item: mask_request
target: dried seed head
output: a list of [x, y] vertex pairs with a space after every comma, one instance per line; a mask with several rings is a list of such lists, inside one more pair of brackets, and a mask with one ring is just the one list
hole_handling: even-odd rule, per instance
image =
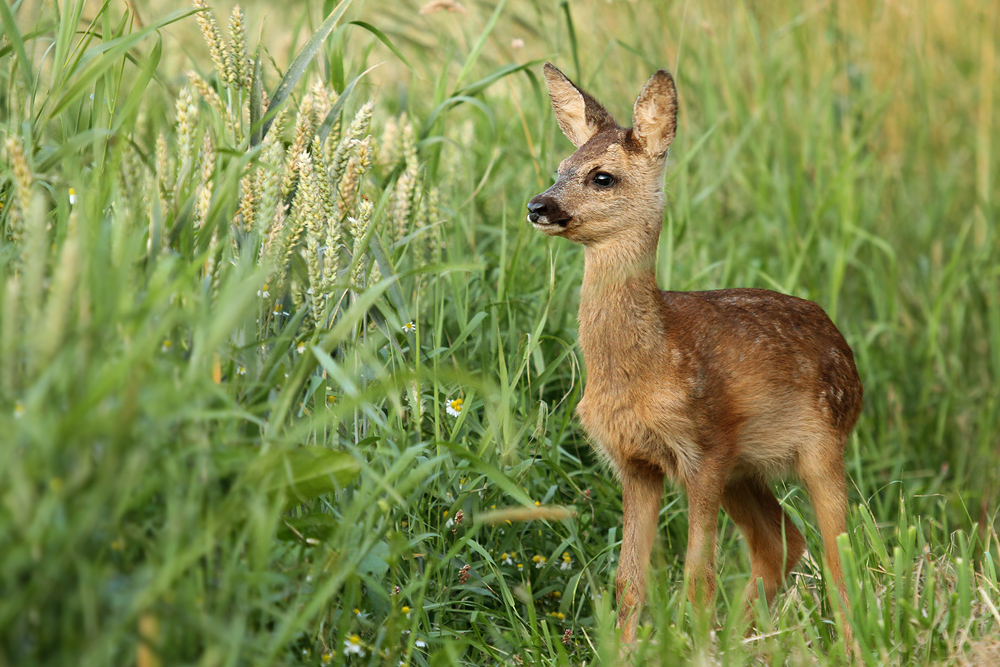
[[169, 201], [170, 197], [170, 192], [173, 188], [173, 180], [169, 166], [169, 158], [167, 141], [162, 133], [157, 137], [155, 166], [160, 195], [165, 201]]
[[20, 241], [23, 231], [23, 226], [26, 213], [31, 204], [33, 184], [33, 175], [26, 156], [23, 143], [20, 137], [13, 135], [9, 135], [5, 143], [8, 159], [11, 166], [15, 182], [12, 204], [8, 218], [7, 236], [9, 240], [16, 242]]
[[232, 10], [229, 23], [231, 44], [230, 61], [227, 71], [229, 84], [246, 90], [250, 89], [252, 73], [248, 63], [246, 36], [244, 13], [239, 5], [235, 5]]
[[410, 229], [410, 214], [412, 206], [413, 194], [416, 189], [417, 177], [417, 166], [415, 162], [408, 163], [406, 168], [397, 181], [394, 192], [392, 217], [396, 241], [400, 241]]
[[364, 237], [370, 224], [374, 206], [371, 201], [363, 197], [359, 207], [359, 214], [357, 219], [353, 219], [351, 230], [354, 239], [352, 255], [352, 260], [354, 267], [351, 278], [352, 288], [359, 293], [365, 289], [364, 278], [364, 261], [360, 256], [364, 249], [363, 245]]
[[197, 105], [191, 87], [185, 86], [181, 91], [176, 103], [178, 168], [183, 171], [185, 167], [193, 159], [195, 148], [195, 136], [197, 128]]
[[349, 161], [344, 175], [339, 185], [338, 196], [338, 202], [339, 210], [345, 212], [352, 211], [362, 178], [371, 166], [372, 144], [372, 138], [369, 134], [359, 143], [354, 154]]
[[360, 139], [367, 133], [372, 114], [373, 106], [372, 102], [367, 102], [357, 112], [345, 135], [340, 141], [331, 159], [330, 170], [330, 183], [338, 188], [340, 181], [347, 169], [348, 162], [352, 151], [360, 143]]
[[193, 71], [188, 71], [188, 78], [191, 84], [215, 112], [224, 120], [227, 132], [234, 133], [235, 123], [231, 113], [226, 107], [218, 93], [199, 75]]
[[407, 113], [403, 112], [398, 123], [396, 119], [391, 117], [386, 120], [383, 130], [382, 136], [379, 142], [378, 155], [380, 163], [387, 165], [392, 165], [401, 153], [401, 145], [400, 147], [401, 134], [399, 128], [399, 123], [405, 123]]
[[412, 207], [413, 197], [417, 185], [418, 167], [414, 125], [408, 121], [402, 125], [401, 138], [401, 147], [403, 159], [406, 165], [396, 184], [393, 201], [392, 217], [396, 241], [401, 240], [409, 230], [410, 215]]
[[432, 0], [419, 9], [419, 14], [425, 15], [443, 11], [454, 13], [467, 13], [463, 5], [455, 0]]
[[418, 213], [418, 227], [427, 229], [425, 235], [426, 243], [424, 260], [429, 264], [435, 264], [441, 261], [443, 248], [441, 230], [439, 223], [440, 217], [440, 191], [434, 186], [428, 190], [421, 201]]
[[284, 176], [285, 166], [282, 159], [284, 154], [283, 146], [278, 142], [273, 142], [266, 145], [261, 158], [258, 162], [257, 179], [256, 189], [260, 192], [255, 226], [258, 232], [270, 238], [273, 224], [281, 196], [281, 189]]
[[299, 159], [299, 182], [295, 198], [293, 202], [292, 215], [304, 229], [306, 246], [304, 257], [308, 272], [310, 290], [307, 292], [314, 320], [318, 324], [325, 305], [324, 297], [325, 293], [321, 290], [323, 279], [321, 264], [321, 250], [325, 235], [325, 217], [312, 157], [309, 152], [303, 152]]
[[258, 205], [260, 194], [257, 182], [248, 168], [247, 173], [241, 178], [240, 183], [241, 200], [237, 213], [237, 219], [239, 228], [246, 234], [252, 233], [257, 225], [256, 218], [256, 210]]
[[196, 20], [209, 47], [212, 60], [220, 80], [224, 85], [228, 85], [229, 79], [227, 74], [232, 56], [229, 45], [223, 37], [213, 13], [208, 9], [207, 0], [193, 0], [193, 7], [203, 11], [196, 12]]
[[207, 218], [213, 191], [211, 180], [215, 170], [216, 158], [213, 144], [210, 133], [206, 132], [204, 136], [199, 158], [201, 165], [201, 176], [196, 199], [194, 225], [196, 229], [200, 228]]

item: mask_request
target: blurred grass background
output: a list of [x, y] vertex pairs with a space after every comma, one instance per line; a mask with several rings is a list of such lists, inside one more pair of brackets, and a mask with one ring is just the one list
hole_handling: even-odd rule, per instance
[[[322, 81], [338, 93], [373, 64], [344, 102], [340, 138], [365, 100], [375, 103], [370, 133], [377, 157], [358, 188], [373, 203], [370, 234], [348, 244], [329, 320], [313, 316], [308, 232], [279, 272], [260, 248], [268, 231], [242, 227], [243, 175], [283, 173], [249, 138], [250, 95], [225, 86], [186, 2], [13, 2], [2, 13], [0, 309], [0, 665], [51, 664], [614, 665], [612, 585], [620, 529], [620, 491], [592, 454], [571, 414], [584, 380], [574, 332], [582, 253], [573, 244], [541, 238], [522, 220], [525, 201], [548, 185], [556, 164], [572, 150], [555, 125], [540, 76], [540, 62], [552, 60], [628, 125], [633, 98], [654, 69], [672, 69], [681, 95], [680, 128], [673, 150], [658, 274], [664, 289], [764, 286], [813, 299], [829, 311], [855, 350], [866, 391], [865, 407], [848, 455], [853, 508], [843, 546], [853, 601], [849, 615], [863, 664], [994, 664], [1000, 660], [997, 515], [1000, 478], [1000, 248], [996, 225], [997, 67], [1000, 15], [996, 3], [874, 2], [390, 2], [355, 0], [292, 91], [288, 123], [269, 140], [290, 151], [311, 84]], [[722, 517], [717, 634], [697, 622], [681, 590], [686, 523], [683, 495], [667, 491], [639, 664], [845, 664], [848, 656], [815, 559], [801, 565], [774, 609], [761, 611], [759, 637], [744, 643], [737, 598], [750, 571], [737, 531]], [[334, 3], [245, 3], [250, 57], [259, 40], [263, 90], [270, 94]], [[570, 518], [479, 522], [486, 509], [536, 504], [571, 506]], [[197, 114], [178, 118], [188, 70], [195, 70], [219, 93], [222, 109], [195, 96]], [[820, 546], [805, 496], [792, 481], [779, 487], [817, 555]], [[390, 134], [412, 121], [416, 158], [400, 157]], [[179, 147], [207, 134], [213, 149], [186, 164]], [[397, 204], [408, 165], [416, 182], [404, 215]], [[211, 6], [225, 35], [232, 3]], [[163, 170], [156, 152], [161, 133], [168, 149]]]

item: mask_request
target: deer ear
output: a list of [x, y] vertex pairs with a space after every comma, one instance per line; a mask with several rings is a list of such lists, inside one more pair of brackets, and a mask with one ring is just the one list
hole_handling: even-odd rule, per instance
[[675, 85], [671, 74], [665, 70], [658, 70], [648, 81], [639, 95], [634, 105], [633, 136], [644, 152], [653, 157], [660, 158], [665, 156], [675, 136], [677, 112], [677, 97]]
[[545, 80], [555, 115], [561, 129], [567, 138], [578, 148], [584, 144], [599, 131], [609, 126], [618, 126], [613, 117], [595, 99], [572, 83], [564, 74], [550, 63], [545, 63], [544, 68]]

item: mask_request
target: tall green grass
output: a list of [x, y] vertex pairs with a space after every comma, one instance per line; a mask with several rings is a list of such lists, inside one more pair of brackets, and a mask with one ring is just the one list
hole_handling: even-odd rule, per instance
[[[570, 150], [554, 123], [538, 73], [541, 61], [555, 61], [627, 123], [633, 97], [654, 68], [671, 68], [681, 93], [680, 131], [673, 152], [659, 268], [661, 286], [679, 290], [759, 285], [811, 298], [827, 308], [852, 344], [866, 389], [865, 409], [848, 453], [853, 509], [841, 545], [853, 604], [846, 614], [831, 608], [818, 558], [805, 559], [772, 609], [759, 609], [756, 635], [745, 638], [739, 597], [750, 568], [737, 531], [721, 516], [719, 596], [713, 619], [690, 608], [682, 583], [686, 500], [668, 489], [636, 664], [847, 664], [843, 623], [850, 623], [862, 664], [993, 664], [1000, 658], [997, 508], [1000, 393], [1000, 250], [996, 229], [996, 10], [970, 2], [903, 7], [890, 4], [736, 6], [725, 11], [686, 3], [462, 3], [463, 12], [417, 13], [423, 3], [356, 1], [300, 61], [336, 4], [246, 5], [247, 72], [234, 80], [212, 58], [190, 8], [81, 2], [2, 4], [0, 231], [0, 664], [116, 664], [559, 665], [616, 664], [612, 585], [620, 535], [620, 490], [595, 459], [572, 415], [585, 375], [575, 345], [575, 305], [582, 264], [579, 247], [541, 238], [523, 222], [523, 207]], [[291, 157], [316, 134], [330, 139], [313, 157], [355, 156], [350, 201], [330, 203]], [[269, 176], [279, 177], [292, 236], [274, 236], [283, 253], [267, 252], [274, 214], [262, 193]], [[806, 497], [791, 480], [778, 490], [816, 555], [822, 551]], [[349, 132], [352, 118], [371, 99], [371, 165], [366, 169]], [[227, 5], [212, 7], [224, 39], [231, 41]], [[319, 240], [332, 218], [342, 222], [340, 241]], [[338, 245], [339, 268], [324, 277], [329, 245]], [[280, 105], [287, 111], [265, 130], [261, 120]], [[332, 207], [312, 218], [311, 195]], [[197, 72], [206, 93], [191, 90], [188, 69]], [[367, 209], [371, 225], [359, 233], [355, 222]]]

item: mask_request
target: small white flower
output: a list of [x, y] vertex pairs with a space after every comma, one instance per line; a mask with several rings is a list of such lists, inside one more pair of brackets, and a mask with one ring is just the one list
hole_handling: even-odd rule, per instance
[[504, 552], [501, 557], [501, 565], [515, 565], [511, 554]]
[[460, 416], [463, 406], [463, 398], [458, 398], [449, 402], [446, 409], [447, 413], [451, 416], [456, 417]]
[[14, 403], [13, 415], [15, 419], [19, 419], [23, 417], [25, 412], [24, 405], [19, 401]]
[[[302, 354], [306, 351], [306, 347], [305, 343], [298, 343], [295, 349], [296, 349], [297, 353]], [[287, 373], [286, 376], [287, 378]]]
[[414, 643], [415, 647], [420, 648], [424, 648], [426, 647], [426, 643], [424, 640], [417, 638]]
[[345, 656], [354, 654], [364, 658], [365, 655], [364, 647], [361, 642], [361, 638], [357, 635], [351, 635], [344, 643], [344, 647], [343, 652]]
[[411, 608], [407, 606], [403, 606], [400, 611], [405, 614], [406, 618], [409, 619], [411, 615]]
[[546, 557], [540, 555], [536, 555], [531, 559], [535, 564], [536, 569], [540, 569], [544, 567], [547, 561]]
[[515, 38], [511, 40], [511, 49], [518, 50], [524, 48], [525, 44], [524, 40], [520, 38]]
[[169, 352], [172, 347], [172, 340], [167, 339], [162, 342], [161, 347], [161, 352]]
[[272, 314], [275, 316], [286, 316], [286, 317], [290, 315], [290, 313], [286, 311], [283, 311], [280, 305], [276, 305], [274, 309]]
[[77, 195], [75, 189], [71, 187], [68, 191], [69, 199], [69, 203], [74, 206], [77, 202]]
[[561, 559], [560, 570], [570, 570], [572, 566], [572, 559], [568, 552], [564, 552]]
[[416, 325], [412, 320], [402, 326], [402, 331], [407, 334], [413, 334], [416, 330]]
[[267, 284], [264, 284], [261, 289], [257, 291], [257, 296], [261, 298], [266, 299], [270, 297], [270, 295]]
[[245, 376], [247, 371], [245, 366], [241, 364], [237, 367], [236, 372], [237, 374], [241, 376]]

